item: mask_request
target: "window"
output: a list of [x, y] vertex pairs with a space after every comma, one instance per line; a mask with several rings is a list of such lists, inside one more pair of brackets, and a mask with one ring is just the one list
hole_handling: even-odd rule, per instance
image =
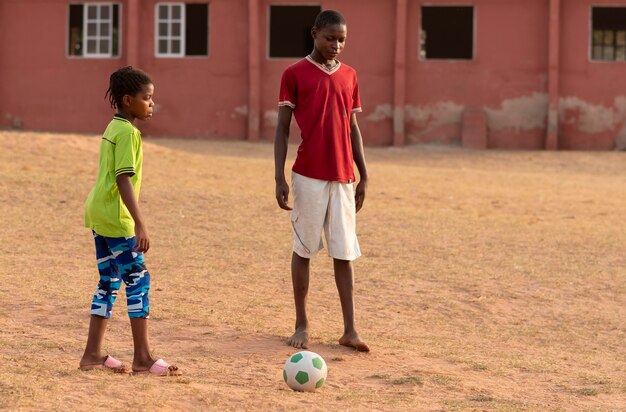
[[311, 30], [315, 19], [321, 10], [321, 6], [284, 6], [270, 6], [269, 39], [269, 58], [301, 58], [313, 51], [313, 40], [311, 36]]
[[156, 56], [163, 57], [204, 56], [208, 56], [208, 3], [158, 3], [156, 15]]
[[68, 56], [95, 57], [115, 57], [119, 56], [119, 5], [114, 3], [88, 3], [84, 4], [69, 4]]
[[421, 15], [420, 49], [419, 56], [424, 59], [448, 59], [469, 60], [473, 59], [474, 27], [474, 10], [472, 6], [421, 6]]
[[592, 13], [591, 56], [592, 60], [609, 61], [626, 61], [626, 7], [592, 7]]

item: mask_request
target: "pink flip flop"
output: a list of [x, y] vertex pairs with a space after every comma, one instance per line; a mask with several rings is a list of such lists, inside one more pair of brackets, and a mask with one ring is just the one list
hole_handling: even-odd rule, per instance
[[150, 374], [158, 376], [181, 376], [183, 372], [180, 372], [176, 366], [170, 365], [162, 359], [159, 359], [153, 363], [149, 370], [141, 371], [133, 371], [133, 374]]
[[85, 371], [97, 369], [104, 370], [108, 370], [115, 373], [126, 373], [128, 372], [122, 362], [116, 359], [109, 355], [108, 354], [102, 364], [85, 366], [78, 369]]

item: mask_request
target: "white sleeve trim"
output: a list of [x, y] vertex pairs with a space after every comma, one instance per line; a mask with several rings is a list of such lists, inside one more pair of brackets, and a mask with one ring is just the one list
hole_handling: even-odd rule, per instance
[[360, 112], [362, 112], [362, 108], [360, 107], [356, 108], [354, 108], [350, 111], [353, 113]]
[[287, 106], [291, 108], [291, 109], [295, 109], [295, 104], [287, 100], [283, 100], [285, 101], [280, 101], [278, 102], [278, 106]]

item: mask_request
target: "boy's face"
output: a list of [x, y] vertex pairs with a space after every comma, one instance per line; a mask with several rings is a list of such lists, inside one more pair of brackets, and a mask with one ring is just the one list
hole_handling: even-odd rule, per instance
[[148, 84], [143, 86], [140, 92], [133, 96], [126, 95], [124, 101], [125, 105], [130, 115], [131, 115], [135, 118], [142, 120], [147, 120], [152, 116], [154, 104], [153, 100], [154, 88], [153, 84]]
[[347, 28], [345, 24], [334, 24], [336, 25], [331, 25], [321, 28], [321, 29], [314, 27], [311, 32], [314, 40], [314, 46], [318, 53], [322, 55], [327, 60], [333, 60], [341, 53], [345, 45], [347, 34]]

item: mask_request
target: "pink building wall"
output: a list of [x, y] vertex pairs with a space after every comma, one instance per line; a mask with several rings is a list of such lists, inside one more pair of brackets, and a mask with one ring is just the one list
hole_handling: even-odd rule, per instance
[[[208, 57], [158, 58], [154, 56], [154, 17], [156, 0], [141, 1], [141, 21], [147, 21], [141, 27], [141, 38], [145, 40], [145, 45], [140, 48], [139, 61], [137, 65], [151, 74], [156, 84], [155, 93], [159, 111], [145, 130], [154, 135], [228, 138], [233, 139], [242, 139], [246, 137], [247, 129], [246, 111], [248, 95], [248, 59], [247, 2], [243, 0], [231, 0], [211, 1], [209, 7], [209, 46]], [[196, 0], [185, 3], [202, 3]]]
[[581, 0], [562, 0], [562, 29], [560, 34], [561, 48], [560, 99], [559, 109], [560, 125], [559, 146], [565, 149], [613, 149], [616, 138], [623, 143], [626, 139], [626, 63], [590, 61], [589, 45], [590, 16], [589, 12], [590, 4], [597, 6], [626, 5], [625, 1], [596, 0], [589, 2]]
[[[461, 61], [408, 59], [407, 100], [406, 104], [407, 142], [460, 142], [463, 112], [467, 110], [478, 110], [486, 112], [489, 147], [537, 149], [542, 148], [545, 135], [545, 118], [547, 114], [548, 2], [543, 0], [507, 1], [489, 0], [475, 0], [475, 18], [474, 60]], [[409, 27], [420, 27], [420, 2], [411, 2], [409, 6]], [[407, 54], [415, 56], [419, 47], [417, 36], [408, 36]], [[428, 5], [449, 4], [441, 0], [430, 0]]]
[[[35, 1], [1, 0], [0, 6], [0, 123], [5, 126], [19, 126], [32, 130], [95, 132], [102, 127], [110, 116], [103, 99], [107, 86], [106, 73], [114, 70], [121, 64], [119, 59], [67, 59], [66, 52], [67, 1]], [[32, 25], [25, 22], [37, 22]]]
[[[366, 143], [383, 145], [421, 143], [463, 144], [465, 113], [480, 114], [472, 119], [484, 119], [484, 146], [492, 148], [541, 149], [545, 148], [578, 149], [613, 149], [622, 139], [626, 145], [626, 63], [590, 61], [590, 14], [592, 5], [626, 5], [626, 0], [480, 0], [454, 1], [432, 0], [331, 0], [317, 3], [324, 9], [339, 9], [348, 20], [348, 41], [341, 60], [357, 69], [364, 111], [358, 118]], [[157, 58], [154, 53], [155, 0], [121, 0], [121, 52], [119, 58], [99, 59], [67, 57], [68, 0], [0, 0], [0, 127], [19, 127], [30, 130], [100, 133], [112, 113], [104, 99], [110, 73], [128, 63], [150, 72], [156, 83], [157, 114], [150, 122], [140, 125], [145, 135], [238, 139], [273, 139], [276, 120], [278, 86], [283, 69], [298, 59], [268, 59], [269, 5], [313, 4], [306, 0], [209, 0], [209, 57]], [[425, 60], [418, 57], [422, 5], [474, 5], [474, 58], [470, 60]], [[293, 137], [299, 133], [294, 121]]]

